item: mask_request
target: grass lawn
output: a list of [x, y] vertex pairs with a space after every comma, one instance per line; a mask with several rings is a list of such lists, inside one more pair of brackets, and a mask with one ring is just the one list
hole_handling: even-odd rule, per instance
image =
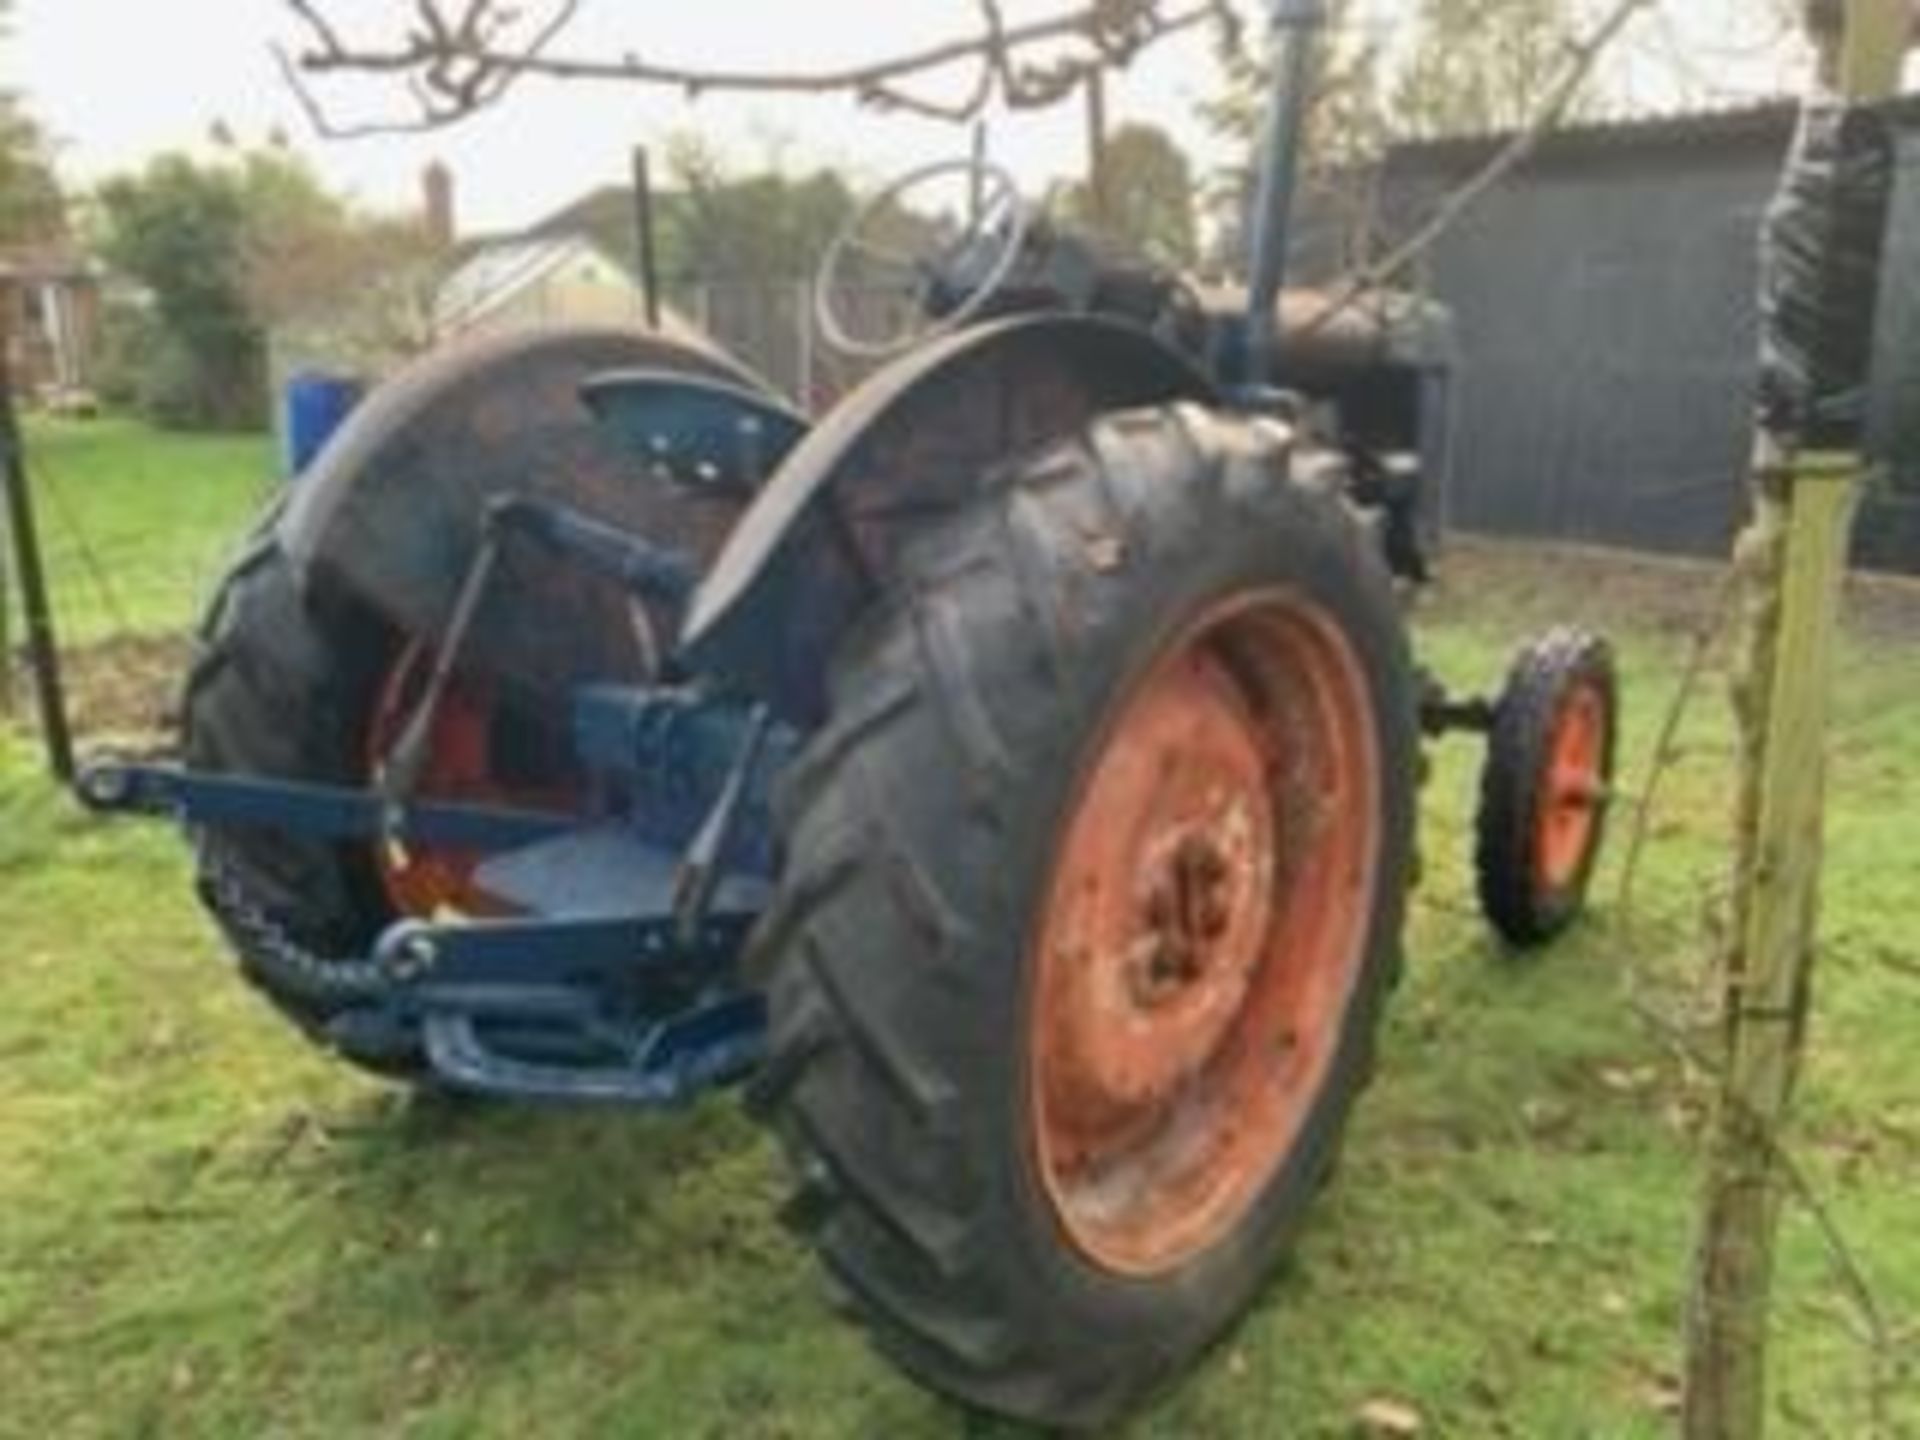
[[191, 624], [225, 557], [276, 482], [271, 442], [264, 435], [208, 436], [163, 434], [128, 418], [76, 421], [35, 418], [26, 426], [27, 455], [58, 630], [64, 643], [83, 644], [113, 636], [167, 634]]
[[[236, 982], [190, 896], [181, 846], [165, 830], [79, 820], [31, 777], [25, 742], [0, 740], [0, 918], [8, 976], [0, 1045], [0, 1433], [100, 1433], [953, 1437], [1015, 1433], [965, 1416], [900, 1380], [829, 1312], [805, 1257], [774, 1220], [784, 1181], [771, 1149], [726, 1096], [671, 1117], [538, 1112], [411, 1099], [313, 1055]], [[1685, 754], [1652, 813], [1634, 913], [1621, 912], [1611, 869], [1600, 881], [1600, 914], [1553, 953], [1526, 962], [1500, 955], [1471, 911], [1467, 837], [1476, 751], [1447, 748], [1428, 792], [1427, 871], [1380, 1072], [1303, 1244], [1250, 1319], [1193, 1378], [1130, 1429], [1132, 1436], [1345, 1436], [1369, 1399], [1414, 1406], [1428, 1435], [1553, 1437], [1666, 1435], [1687, 1285], [1703, 1085], [1627, 998], [1683, 1027], [1698, 1019], [1729, 791], [1730, 731], [1718, 681], [1708, 682], [1683, 731]], [[1856, 635], [1845, 658], [1815, 1051], [1793, 1147], [1863, 1264], [1899, 1342], [1920, 1338], [1920, 1088], [1913, 1083], [1920, 1002], [1911, 899], [1920, 848], [1920, 645], [1882, 624]], [[1456, 681], [1492, 680], [1513, 641], [1554, 613], [1583, 614], [1616, 630], [1629, 680], [1628, 776], [1636, 776], [1681, 664], [1680, 619], [1699, 597], [1629, 574], [1479, 557], [1465, 564], [1422, 626], [1427, 658]], [[1816, 1227], [1797, 1211], [1788, 1219], [1776, 1331], [1781, 1435], [1869, 1435], [1872, 1368]], [[1920, 1435], [1920, 1383], [1892, 1362], [1877, 1377], [1892, 1434]], [[244, 442], [226, 453], [236, 502], [258, 483]]]

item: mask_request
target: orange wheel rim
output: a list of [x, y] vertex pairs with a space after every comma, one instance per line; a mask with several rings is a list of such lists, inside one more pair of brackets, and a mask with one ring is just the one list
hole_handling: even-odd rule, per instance
[[[416, 799], [564, 813], [579, 809], [579, 786], [571, 781], [538, 781], [504, 775], [500, 759], [503, 706], [496, 686], [485, 678], [456, 674], [441, 697], [428, 742], [428, 756], [415, 792]], [[486, 856], [472, 850], [411, 846], [389, 841], [375, 846], [375, 864], [383, 890], [397, 915], [424, 920], [453, 915], [480, 918], [510, 915], [515, 908], [487, 891], [477, 878]], [[432, 669], [432, 653], [422, 645], [406, 646], [380, 689], [368, 738], [369, 772], [376, 777], [407, 726]]]
[[1606, 758], [1609, 724], [1606, 699], [1596, 685], [1584, 683], [1569, 691], [1555, 716], [1549, 740], [1535, 821], [1537, 878], [1543, 890], [1561, 891], [1578, 881], [1591, 856], [1607, 794]]
[[1062, 832], [1033, 953], [1028, 1100], [1039, 1173], [1061, 1227], [1078, 1252], [1103, 1269], [1132, 1276], [1164, 1273], [1207, 1251], [1237, 1228], [1291, 1153], [1330, 1073], [1363, 962], [1376, 883], [1381, 777], [1367, 681], [1348, 639], [1318, 607], [1284, 591], [1243, 599], [1206, 615], [1128, 692], [1099, 744]]

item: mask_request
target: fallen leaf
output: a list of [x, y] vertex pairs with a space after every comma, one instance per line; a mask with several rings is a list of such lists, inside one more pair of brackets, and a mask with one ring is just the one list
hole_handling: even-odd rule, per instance
[[1654, 1377], [1644, 1388], [1643, 1397], [1648, 1408], [1664, 1416], [1677, 1416], [1682, 1409], [1684, 1392], [1682, 1384], [1677, 1376], [1665, 1372]]
[[1546, 1135], [1563, 1130], [1573, 1123], [1576, 1115], [1571, 1107], [1561, 1102], [1543, 1098], [1535, 1098], [1523, 1102], [1521, 1109], [1522, 1118], [1529, 1131], [1537, 1135]]
[[1656, 1087], [1659, 1080], [1659, 1072], [1656, 1066], [1646, 1065], [1637, 1067], [1605, 1066], [1599, 1072], [1599, 1079], [1606, 1088], [1620, 1094], [1636, 1094], [1648, 1091]]
[[1375, 1398], [1364, 1403], [1356, 1413], [1355, 1419], [1359, 1434], [1371, 1440], [1403, 1440], [1422, 1434], [1423, 1421], [1419, 1412], [1409, 1404], [1389, 1398]]

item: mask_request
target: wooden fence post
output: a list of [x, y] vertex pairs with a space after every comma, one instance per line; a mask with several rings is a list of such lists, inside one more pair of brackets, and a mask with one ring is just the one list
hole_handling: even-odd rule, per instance
[[[1744, 591], [1742, 650], [1737, 702], [1742, 741], [1732, 939], [1725, 990], [1725, 1068], [1708, 1157], [1695, 1290], [1690, 1315], [1682, 1429], [1688, 1440], [1758, 1440], [1766, 1417], [1766, 1346], [1775, 1236], [1786, 1176], [1777, 1141], [1800, 1067], [1812, 984], [1822, 852], [1825, 760], [1833, 653], [1837, 640], [1849, 537], [1865, 462], [1858, 453], [1782, 452], [1764, 435], [1758, 444], [1754, 519], [1735, 557]], [[1823, 33], [1827, 74], [1853, 102], [1881, 99], [1897, 91], [1912, 25], [1911, 0], [1846, 0], [1843, 31]]]
[[[17, 711], [17, 680], [15, 666], [13, 612], [14, 596], [12, 557], [15, 545], [9, 506], [0, 506], [0, 721], [10, 720]], [[0, 281], [0, 371], [10, 371], [11, 320], [20, 302], [11, 282]]]
[[10, 525], [4, 513], [0, 513], [0, 722], [9, 721], [15, 713], [17, 704], [12, 615], [13, 596], [10, 556], [12, 545]]

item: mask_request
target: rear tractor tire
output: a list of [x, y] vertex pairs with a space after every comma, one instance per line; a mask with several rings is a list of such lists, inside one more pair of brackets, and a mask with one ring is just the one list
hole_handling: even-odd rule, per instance
[[[355, 788], [367, 781], [365, 724], [397, 647], [393, 632], [363, 607], [303, 595], [293, 563], [278, 540], [271, 513], [216, 593], [202, 626], [182, 705], [184, 757], [189, 770]], [[199, 893], [237, 956], [243, 973], [310, 1037], [328, 1043], [330, 1025], [351, 1005], [362, 958], [395, 914], [384, 892], [373, 847], [312, 840], [264, 829], [243, 832], [208, 829], [196, 834]], [[424, 1060], [411, 1045], [346, 1047], [346, 1056], [380, 1073], [403, 1078], [420, 1070]]]
[[834, 665], [831, 718], [788, 774], [777, 808], [788, 869], [750, 956], [770, 993], [771, 1056], [751, 1095], [787, 1145], [801, 1184], [789, 1213], [879, 1347], [922, 1381], [963, 1401], [1033, 1422], [1080, 1427], [1108, 1423], [1180, 1373], [1254, 1300], [1319, 1189], [1370, 1063], [1376, 1023], [1397, 969], [1415, 820], [1416, 700], [1402, 620], [1368, 528], [1336, 491], [1290, 478], [1290, 441], [1274, 428], [1183, 408], [1112, 417], [985, 484], [974, 503], [909, 546], [903, 585], [846, 642]]
[[[483, 513], [490, 497], [529, 488], [709, 560], [744, 506], [744, 498], [684, 492], [598, 423], [578, 397], [584, 380], [624, 369], [652, 369], [757, 383], [724, 356], [647, 332], [566, 325], [460, 341], [423, 359], [375, 392], [261, 526], [212, 599], [182, 705], [186, 765], [199, 772], [360, 789], [376, 781], [423, 693], [441, 617], [428, 597], [460, 578], [440, 572], [441, 550], [464, 533], [455, 522]], [[388, 983], [366, 957], [394, 920], [498, 916], [512, 910], [483, 890], [476, 854], [376, 842], [321, 842], [266, 828], [204, 829], [196, 838], [200, 892], [250, 979], [312, 1038], [379, 1074], [418, 1080], [426, 1069], [415, 1024], [380, 1005]], [[573, 814], [585, 787], [567, 737], [566, 677], [641, 683], [671, 638], [665, 623], [552, 557], [510, 555], [436, 715], [414, 794], [424, 799]], [[413, 576], [377, 605], [367, 576]]]
[[1476, 869], [1482, 909], [1497, 932], [1516, 949], [1543, 946], [1567, 930], [1583, 914], [1590, 882], [1602, 847], [1615, 770], [1618, 720], [1618, 683], [1613, 653], [1605, 641], [1577, 630], [1558, 628], [1518, 653], [1497, 704], [1484, 767], [1477, 823]]

